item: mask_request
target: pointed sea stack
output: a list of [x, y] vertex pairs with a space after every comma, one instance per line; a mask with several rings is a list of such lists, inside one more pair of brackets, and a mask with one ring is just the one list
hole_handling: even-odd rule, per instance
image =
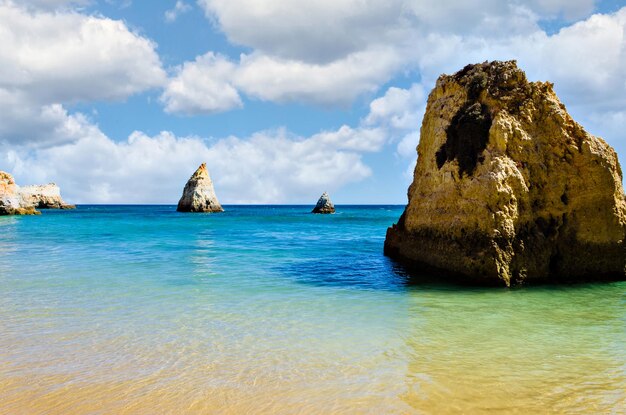
[[479, 284], [511, 286], [526, 283], [613, 280], [626, 280], [626, 202], [622, 185], [622, 175], [616, 152], [604, 141], [587, 133], [568, 113], [553, 91], [553, 85], [548, 82], [529, 82], [514, 61], [494, 62], [467, 66], [452, 76], [442, 74], [430, 95], [423, 121], [413, 182], [408, 191], [408, 205], [397, 223], [387, 230], [385, 253], [419, 271], [437, 271], [443, 280], [457, 278]]
[[223, 212], [224, 210], [220, 204], [215, 194], [213, 184], [208, 171], [206, 167], [206, 163], [202, 163], [188, 181], [185, 186], [180, 200], [177, 207], [177, 211], [182, 212]]
[[335, 213], [335, 209], [333, 204], [327, 192], [324, 192], [319, 199], [316, 205], [312, 211], [312, 213], [327, 214]]

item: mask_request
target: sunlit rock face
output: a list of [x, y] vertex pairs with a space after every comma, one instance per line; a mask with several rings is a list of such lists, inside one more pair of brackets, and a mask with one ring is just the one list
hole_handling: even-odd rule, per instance
[[224, 210], [220, 204], [215, 194], [214, 187], [205, 163], [202, 163], [188, 181], [184, 188], [182, 196], [178, 204], [177, 210], [181, 212], [223, 212]]
[[325, 214], [335, 213], [335, 208], [327, 192], [324, 192], [319, 199], [316, 205], [312, 211], [312, 213]]
[[59, 186], [53, 183], [45, 185], [24, 186], [20, 188], [20, 194], [24, 205], [42, 209], [71, 209], [76, 207], [68, 204], [62, 199]]
[[16, 184], [12, 175], [8, 173], [0, 171], [0, 215], [23, 215], [38, 214], [37, 208], [46, 209], [70, 209], [75, 207], [64, 202], [61, 196], [60, 189], [56, 184], [25, 186], [21, 187]]
[[616, 153], [605, 141], [589, 134], [573, 120], [555, 94], [550, 82], [528, 82], [523, 71], [517, 68], [515, 61], [495, 62], [467, 66], [455, 74], [440, 76], [429, 98], [422, 126], [414, 177], [408, 191], [408, 204], [398, 223], [387, 230], [385, 253], [419, 270], [437, 271], [441, 279], [460, 279], [482, 284], [513, 285], [528, 282], [563, 282], [579, 280], [625, 279], [626, 255], [624, 240], [626, 227], [626, 205], [622, 183], [622, 175]]

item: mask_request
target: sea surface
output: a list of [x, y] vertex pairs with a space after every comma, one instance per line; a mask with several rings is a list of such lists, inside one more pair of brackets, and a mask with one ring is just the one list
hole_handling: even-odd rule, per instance
[[509, 413], [626, 414], [626, 283], [488, 289], [416, 282], [382, 253], [386, 228], [400, 217], [402, 206], [338, 206], [336, 215], [309, 215], [311, 206], [227, 206], [224, 214], [178, 214], [173, 206], [80, 206], [74, 211], [44, 211], [40, 217], [0, 217], [0, 414], [182, 414], [186, 413], [263, 414], [384, 414]]

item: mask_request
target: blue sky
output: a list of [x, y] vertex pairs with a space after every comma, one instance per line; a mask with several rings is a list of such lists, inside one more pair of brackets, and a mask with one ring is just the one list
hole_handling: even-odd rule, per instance
[[326, 189], [336, 203], [405, 203], [426, 99], [439, 73], [453, 73], [468, 63], [515, 58], [530, 80], [550, 80], [573, 117], [590, 132], [606, 139], [624, 160], [626, 115], [626, 5], [621, 1], [565, 0], [476, 0], [465, 2], [439, 0], [323, 0], [304, 2], [293, 0], [165, 0], [160, 2], [132, 0], [0, 0], [0, 169], [12, 172], [19, 184], [58, 182], [66, 199], [75, 203], [176, 203], [186, 179], [201, 162], [207, 161], [221, 203], [313, 203]]

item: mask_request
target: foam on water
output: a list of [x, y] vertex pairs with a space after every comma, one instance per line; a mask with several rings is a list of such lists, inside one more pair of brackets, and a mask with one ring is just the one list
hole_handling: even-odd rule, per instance
[[482, 289], [430, 284], [412, 284], [401, 268], [382, 255], [385, 230], [401, 214], [402, 207], [339, 207], [336, 215], [310, 215], [310, 207], [226, 207], [226, 213], [215, 215], [176, 213], [172, 206], [83, 206], [74, 211], [45, 211], [41, 217], [0, 218], [0, 413], [306, 413], [459, 413], [514, 412], [619, 413], [626, 405], [626, 283], [516, 289]]

